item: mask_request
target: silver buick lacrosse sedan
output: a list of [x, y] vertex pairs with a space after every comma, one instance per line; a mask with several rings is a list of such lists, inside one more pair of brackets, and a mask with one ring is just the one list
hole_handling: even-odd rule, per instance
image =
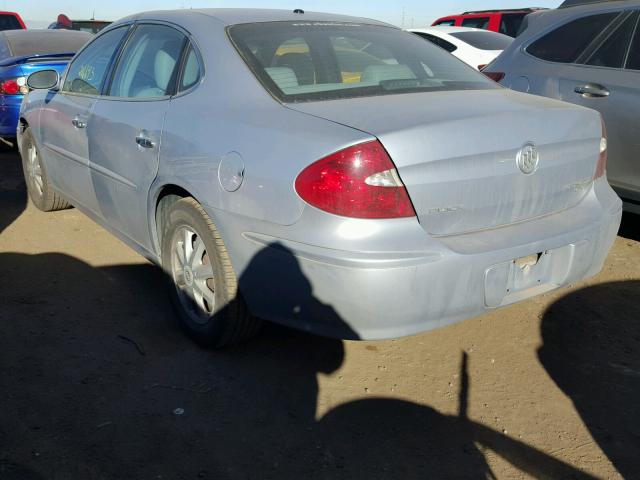
[[30, 198], [39, 209], [49, 211], [75, 206], [164, 270], [178, 318], [188, 333], [199, 342], [220, 347], [254, 335], [262, 319], [333, 337], [377, 339], [410, 335], [487, 312], [594, 275], [601, 269], [620, 224], [621, 203], [606, 181], [607, 139], [599, 113], [590, 109], [506, 90], [438, 47], [390, 25], [366, 19], [296, 11], [194, 9], [143, 13], [115, 22], [79, 51], [61, 78], [54, 70], [31, 75], [17, 131]]

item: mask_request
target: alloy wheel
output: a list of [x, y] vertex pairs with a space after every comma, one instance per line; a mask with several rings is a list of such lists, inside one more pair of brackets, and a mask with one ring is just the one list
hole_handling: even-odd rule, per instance
[[215, 287], [213, 267], [203, 239], [192, 227], [182, 226], [176, 230], [171, 243], [171, 271], [180, 302], [185, 310], [196, 323], [203, 324], [209, 321], [214, 312], [215, 306]]

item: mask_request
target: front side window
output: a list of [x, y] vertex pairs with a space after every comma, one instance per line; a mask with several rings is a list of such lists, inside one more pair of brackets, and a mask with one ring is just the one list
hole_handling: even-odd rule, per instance
[[438, 22], [434, 25], [441, 26], [455, 26], [455, 19], [446, 19], [448, 20], [443, 20], [439, 22]]
[[163, 25], [144, 24], [137, 26], [126, 46], [116, 68], [109, 93], [110, 96], [126, 98], [148, 99], [155, 98], [161, 98], [172, 94], [175, 85], [180, 58], [186, 42], [186, 37], [176, 29]]
[[470, 18], [464, 18], [462, 22], [463, 27], [475, 28], [487, 30], [489, 26], [490, 17], [472, 17]]
[[574, 63], [578, 58], [593, 41], [597, 37], [605, 30], [618, 15], [618, 12], [613, 12], [583, 17], [572, 21], [554, 30], [535, 41], [526, 49], [529, 54], [543, 60], [561, 63]]
[[625, 21], [613, 32], [609, 36], [603, 43], [590, 57], [586, 62], [587, 65], [615, 68], [622, 68], [624, 63], [631, 39], [635, 29], [637, 21], [637, 15], [633, 14]]
[[236, 25], [229, 28], [229, 35], [240, 54], [263, 85], [278, 99], [285, 102], [295, 102], [431, 91], [500, 88], [481, 74], [460, 62], [446, 52], [413, 34], [392, 27], [330, 22], [266, 22], [262, 23]]
[[63, 87], [63, 91], [68, 92], [95, 95], [100, 94], [105, 76], [113, 57], [121, 42], [128, 30], [129, 26], [123, 26], [107, 32], [98, 37], [85, 48], [72, 62], [67, 73]]

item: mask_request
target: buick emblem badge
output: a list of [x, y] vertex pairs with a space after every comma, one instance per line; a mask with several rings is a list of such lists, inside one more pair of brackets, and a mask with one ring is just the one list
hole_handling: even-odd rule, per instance
[[522, 147], [519, 151], [516, 158], [517, 164], [519, 168], [523, 174], [532, 174], [537, 170], [539, 162], [539, 155], [538, 151], [536, 147], [533, 143], [529, 142]]

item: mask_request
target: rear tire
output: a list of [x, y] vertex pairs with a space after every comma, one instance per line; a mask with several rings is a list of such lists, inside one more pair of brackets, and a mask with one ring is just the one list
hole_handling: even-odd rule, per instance
[[21, 156], [24, 175], [28, 193], [33, 203], [39, 210], [47, 212], [69, 208], [72, 206], [56, 192], [52, 188], [48, 180], [48, 176], [33, 135], [28, 127], [23, 134], [21, 142]]
[[181, 199], [168, 208], [163, 224], [162, 245], [162, 265], [169, 283], [171, 300], [181, 325], [190, 337], [203, 346], [219, 348], [244, 341], [257, 334], [261, 324], [259, 320], [250, 315], [238, 291], [238, 282], [223, 241], [213, 222], [202, 207], [191, 197]]

